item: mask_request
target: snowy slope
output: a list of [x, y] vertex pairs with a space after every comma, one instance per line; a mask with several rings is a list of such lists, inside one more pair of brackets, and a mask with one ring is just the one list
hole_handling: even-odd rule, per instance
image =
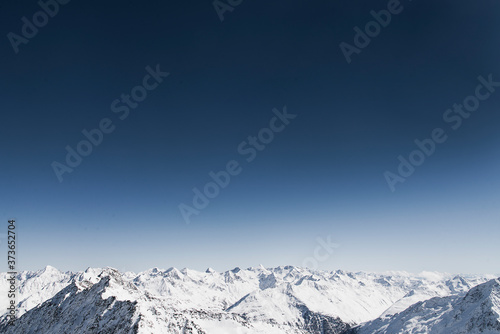
[[457, 295], [445, 297], [436, 297], [423, 302], [417, 303], [401, 313], [391, 316], [380, 318], [360, 326], [356, 334], [393, 334], [400, 333], [415, 334], [419, 333], [436, 334], [500, 334], [500, 279], [494, 279], [473, 288], [464, 296]]

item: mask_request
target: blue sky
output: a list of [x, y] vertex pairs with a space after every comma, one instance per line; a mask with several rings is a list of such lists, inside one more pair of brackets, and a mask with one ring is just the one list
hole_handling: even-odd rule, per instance
[[[300, 265], [313, 255], [320, 239], [328, 236], [339, 245], [317, 268], [377, 271], [391, 270], [499, 273], [494, 257], [500, 250], [497, 239], [500, 219], [498, 190], [500, 90], [491, 94], [455, 131], [443, 119], [443, 112], [475, 92], [480, 74], [500, 82], [497, 11], [500, 5], [493, 1], [418, 1], [400, 3], [405, 8], [348, 64], [338, 45], [342, 42], [353, 43], [354, 28], [373, 20], [369, 13], [387, 8], [387, 1], [341, 3], [330, 1], [279, 1], [272, 4], [244, 1], [220, 21], [211, 2], [165, 4], [161, 2], [92, 4], [74, 1], [60, 7], [58, 13], [15, 53], [7, 37], [3, 39], [0, 88], [2, 93], [0, 211], [1, 220], [18, 219], [19, 268], [34, 270], [50, 264], [62, 270], [82, 270], [89, 266], [108, 266], [137, 271], [156, 266], [224, 269], [253, 266]], [[397, 170], [399, 154], [406, 157], [416, 148], [413, 140], [429, 138], [434, 128], [444, 129], [449, 138], [392, 193], [382, 173]], [[211, 182], [209, 172], [223, 170], [231, 159], [239, 162], [243, 170], [186, 225], [178, 207], [181, 202], [192, 206], [193, 190]], [[64, 163], [67, 144], [74, 149], [84, 137], [81, 131], [94, 129], [107, 117], [115, 127], [60, 183], [51, 165], [55, 161]], [[249, 163], [238, 151], [239, 144], [260, 132], [283, 106], [296, 117]], [[122, 121], [110, 104], [143, 83], [147, 66], [156, 67], [170, 74]], [[30, 19], [41, 7], [33, 0], [1, 5], [1, 31], [21, 34], [23, 15]]]

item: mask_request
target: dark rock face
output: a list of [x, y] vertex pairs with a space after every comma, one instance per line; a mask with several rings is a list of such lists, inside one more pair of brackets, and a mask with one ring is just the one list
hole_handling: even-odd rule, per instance
[[305, 325], [304, 324], [304, 329], [307, 333], [314, 334], [345, 334], [351, 329], [350, 325], [344, 322], [338, 317], [333, 317], [324, 315], [310, 311], [306, 306], [302, 305], [298, 307], [301, 310]]
[[132, 323], [133, 316], [136, 310], [135, 302], [125, 301], [117, 301], [115, 297], [110, 297], [106, 299], [101, 298], [102, 291], [109, 283], [110, 277], [105, 277], [97, 284], [82, 290], [74, 283], [63, 289], [52, 298], [29, 311], [19, 318], [13, 326], [3, 323], [0, 327], [0, 332], [8, 334], [29, 333], [86, 333], [98, 334], [106, 333], [133, 334], [138, 332], [138, 322]]

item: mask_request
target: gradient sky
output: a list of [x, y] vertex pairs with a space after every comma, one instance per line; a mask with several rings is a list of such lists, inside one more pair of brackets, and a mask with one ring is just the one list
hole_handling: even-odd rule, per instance
[[[480, 75], [500, 80], [500, 3], [496, 1], [401, 1], [403, 9], [348, 65], [339, 47], [340, 42], [353, 43], [355, 25], [361, 27], [373, 19], [369, 12], [387, 8], [388, 1], [244, 1], [220, 21], [211, 1], [88, 2], [75, 0], [60, 6], [59, 12], [15, 53], [7, 36], [10, 31], [20, 35], [23, 15], [31, 20], [40, 8], [36, 1], [6, 1], [0, 6], [2, 32], [0, 74], [1, 142], [0, 215], [4, 234], [8, 219], [18, 219], [18, 269], [35, 270], [49, 264], [63, 270], [82, 270], [90, 266], [110, 266], [123, 270], [141, 271], [151, 267], [228, 270], [234, 267], [299, 265], [314, 255], [318, 237], [328, 238], [340, 245], [326, 260], [318, 261], [318, 268], [373, 271], [402, 270], [417, 272], [424, 270], [470, 273], [499, 273], [500, 232], [499, 155], [500, 88], [454, 132], [443, 120], [444, 111], [474, 93]], [[416, 147], [413, 140], [428, 138], [434, 128], [444, 128], [449, 139], [392, 193], [382, 173], [397, 171], [399, 154], [407, 157]], [[243, 171], [186, 225], [177, 205], [192, 202], [194, 187], [202, 188], [210, 179], [208, 172], [221, 170], [230, 159], [240, 161]], [[96, 128], [102, 118], [110, 118], [116, 127], [60, 184], [51, 166], [52, 161], [64, 163], [67, 145], [74, 147], [84, 138], [81, 131]], [[273, 108], [282, 109], [297, 115], [250, 164], [236, 151], [239, 144], [269, 124]], [[171, 74], [123, 121], [110, 108], [111, 102], [141, 83], [149, 65]]]

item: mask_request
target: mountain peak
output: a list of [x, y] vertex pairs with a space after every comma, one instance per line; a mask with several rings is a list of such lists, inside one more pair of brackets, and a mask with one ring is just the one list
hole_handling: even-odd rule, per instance
[[57, 277], [63, 275], [61, 274], [64, 274], [54, 267], [49, 265], [48, 265], [43, 269], [39, 271], [41, 277]]
[[[500, 278], [496, 278], [488, 281], [488, 282], [479, 285], [469, 290], [463, 300], [468, 303], [477, 303], [486, 299], [496, 299], [500, 302]], [[498, 304], [500, 312], [500, 303]]]
[[48, 265], [43, 268], [45, 269], [42, 269], [42, 272], [45, 273], [55, 272], [59, 273], [60, 271], [56, 268], [50, 265]]

